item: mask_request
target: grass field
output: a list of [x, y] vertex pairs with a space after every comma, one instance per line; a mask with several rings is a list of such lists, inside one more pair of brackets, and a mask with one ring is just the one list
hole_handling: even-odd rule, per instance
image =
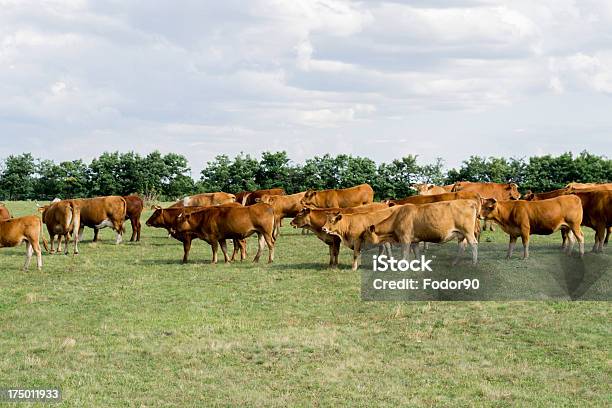
[[[342, 248], [340, 270], [327, 270], [327, 247], [315, 238], [285, 226], [278, 240], [275, 264], [252, 264], [256, 239], [249, 239], [249, 261], [230, 265], [210, 265], [210, 246], [195, 240], [189, 265], [181, 265], [182, 245], [158, 229], [149, 229], [143, 224], [142, 243], [114, 245], [113, 232], [103, 229], [100, 243], [91, 243], [92, 231], [87, 229], [79, 256], [43, 255], [44, 271], [21, 271], [25, 247], [0, 249], [0, 387], [62, 387], [63, 406], [80, 407], [135, 406], [314, 406], [608, 406], [612, 405], [611, 306], [610, 302], [362, 302], [360, 296], [360, 273], [349, 270], [350, 252]], [[536, 269], [558, 258], [559, 234], [535, 238], [530, 260], [503, 260], [504, 253], [481, 251], [482, 261], [498, 269]], [[35, 203], [14, 202], [6, 204], [15, 216], [35, 213]], [[487, 232], [482, 247], [508, 241], [504, 234]], [[589, 251], [594, 237], [588, 229], [586, 246]], [[602, 257], [608, 267], [612, 262], [610, 255], [586, 255]]]

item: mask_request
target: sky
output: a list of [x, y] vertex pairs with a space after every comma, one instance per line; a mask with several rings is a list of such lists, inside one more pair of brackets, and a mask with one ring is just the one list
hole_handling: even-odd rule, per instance
[[612, 156], [612, 2], [603, 0], [496, 1], [482, 0], [350, 1], [346, 0], [98, 1], [73, 0], [55, 1], [0, 0], [0, 158], [24, 152], [56, 161], [79, 159], [88, 161], [105, 151], [174, 152], [187, 156], [194, 174], [217, 155], [285, 150], [297, 164], [314, 155], [343, 153], [369, 157], [379, 163], [415, 153], [422, 164], [441, 157], [450, 168], [472, 155], [518, 157], [583, 151]]

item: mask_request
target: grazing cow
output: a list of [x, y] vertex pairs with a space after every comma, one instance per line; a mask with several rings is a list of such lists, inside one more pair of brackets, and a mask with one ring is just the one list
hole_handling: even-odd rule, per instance
[[532, 201], [536, 201], [548, 199], [568, 194], [570, 190], [567, 188], [560, 189], [554, 190], [548, 192], [538, 193], [534, 193], [529, 189], [522, 197], [523, 200]]
[[330, 256], [329, 267], [338, 267], [338, 258], [341, 241], [340, 237], [326, 233], [322, 229], [327, 219], [328, 214], [337, 212], [345, 214], [351, 214], [361, 212], [369, 212], [381, 210], [387, 208], [387, 205], [383, 203], [374, 203], [366, 205], [348, 208], [333, 208], [319, 209], [303, 208], [295, 217], [290, 224], [293, 228], [300, 228], [307, 229], [315, 233], [319, 239], [329, 246], [329, 252]]
[[271, 189], [266, 189], [258, 190], [251, 192], [244, 197], [243, 201], [244, 201], [243, 205], [247, 206], [255, 204], [260, 201], [261, 197], [265, 195], [274, 195], [281, 196], [287, 194], [283, 188], [273, 188]]
[[[195, 237], [190, 233], [178, 233], [174, 228], [178, 215], [184, 212], [190, 212], [202, 209], [207, 207], [172, 207], [164, 209], [159, 206], [152, 206], [153, 213], [146, 222], [146, 226], [157, 228], [165, 228], [172, 237], [183, 243], [184, 251], [183, 263], [187, 263], [192, 241]], [[231, 260], [233, 262], [239, 249], [241, 261], [247, 258], [246, 240], [233, 239], [234, 249]], [[236, 206], [241, 207], [240, 203], [226, 203], [219, 206]]]
[[[581, 201], [578, 197], [571, 195], [564, 195], [553, 198], [539, 201], [512, 200], [498, 201], [494, 198], [482, 199], [482, 205], [480, 213], [481, 218], [493, 220], [510, 236], [507, 258], [511, 257], [517, 238], [521, 237], [524, 249], [523, 259], [527, 259], [529, 255], [529, 239], [531, 234], [542, 235], [549, 235], [562, 227], [569, 228], [578, 240], [580, 256], [584, 255], [584, 237], [580, 226], [583, 216], [583, 211]], [[568, 255], [571, 254], [573, 243], [572, 239], [567, 250]]]
[[174, 203], [171, 207], [205, 206], [212, 206], [217, 205], [224, 204], [236, 201], [236, 196], [232, 194], [223, 192], [214, 192], [212, 193], [205, 193], [199, 194], [192, 196], [188, 196]]
[[7, 220], [11, 218], [10, 212], [9, 211], [3, 203], [0, 203], [0, 221], [5, 220]]
[[24, 270], [28, 270], [33, 252], [35, 252], [37, 257], [37, 264], [38, 270], [42, 270], [42, 257], [40, 245], [40, 241], [41, 235], [45, 250], [48, 250], [47, 242], [42, 234], [42, 221], [38, 216], [30, 215], [31, 216], [18, 217], [0, 221], [0, 247], [13, 247], [17, 246], [22, 242], [26, 241], [26, 258], [24, 266]]
[[394, 206], [375, 211], [363, 213], [343, 214], [340, 212], [328, 212], [326, 216], [326, 221], [322, 228], [323, 232], [340, 237], [342, 243], [353, 250], [353, 256], [352, 269], [356, 270], [359, 265], [361, 250], [363, 243], [363, 235], [365, 231], [370, 225], [375, 224], [383, 220], [403, 206]]
[[305, 194], [304, 192], [288, 195], [273, 195], [265, 194], [256, 200], [271, 205], [274, 211], [276, 226], [275, 224], [274, 238], [276, 239], [279, 233], [282, 219], [289, 217], [295, 217], [303, 208], [301, 201]]
[[[54, 201], [51, 204], [39, 207], [38, 209], [41, 214], [42, 221], [46, 225], [48, 233], [50, 237], [50, 253], [54, 254], [54, 242], [55, 236], [58, 236], [58, 245], [57, 254], [62, 252], [61, 242], [63, 237], [65, 242], [65, 254], [68, 254], [70, 234], [74, 234], [75, 226], [78, 231], [79, 227], [78, 222], [80, 222], [79, 208], [73, 200]], [[78, 242], [75, 238], [74, 255], [78, 254]]]
[[267, 244], [269, 251], [269, 263], [273, 262], [274, 256], [274, 243], [273, 233], [275, 224], [273, 208], [269, 205], [264, 203], [258, 203], [247, 207], [228, 207], [220, 206], [210, 207], [191, 212], [184, 212], [179, 215], [175, 224], [175, 228], [178, 233], [188, 233], [206, 241], [211, 245], [213, 253], [212, 264], [217, 263], [217, 251], [220, 243], [224, 256], [225, 262], [229, 262], [225, 239], [245, 239], [254, 233], [258, 234], [258, 250], [253, 262], [258, 262], [265, 244]]
[[354, 187], [343, 189], [319, 190], [318, 191], [310, 190], [306, 191], [302, 203], [303, 207], [318, 208], [342, 208], [355, 207], [361, 205], [369, 204], [373, 202], [374, 193], [372, 187], [368, 184], [362, 184]]
[[[126, 220], [129, 219], [131, 224], [132, 230], [132, 234], [130, 240], [132, 243], [135, 239], [137, 243], [140, 241], [141, 225], [140, 219], [144, 206], [144, 201], [139, 196], [135, 195], [122, 196], [126, 202]], [[97, 229], [94, 234], [97, 236]], [[96, 239], [94, 237], [94, 242]]]
[[116, 233], [116, 244], [122, 243], [123, 225], [126, 215], [126, 200], [120, 196], [107, 196], [88, 199], [82, 199], [72, 200], [79, 208], [80, 217], [79, 222], [78, 237], [74, 239], [82, 240], [84, 227], [94, 228], [94, 238], [93, 242], [97, 242], [98, 235], [97, 230], [107, 227], [111, 227]]
[[421, 183], [423, 184], [415, 184], [414, 187], [417, 191], [417, 195], [427, 195], [440, 194], [452, 192], [454, 185], [437, 186], [432, 184]]
[[476, 233], [477, 218], [480, 210], [480, 202], [472, 199], [461, 199], [449, 201], [443, 201], [417, 205], [407, 204], [399, 206], [398, 210], [380, 222], [370, 225], [365, 231], [363, 237], [366, 242], [377, 244], [384, 242], [394, 242], [402, 244], [402, 256], [408, 260], [410, 253], [410, 246], [415, 251], [415, 255], [419, 258], [418, 247], [418, 242], [424, 242], [443, 243], [455, 238], [460, 241], [459, 251], [452, 265], [456, 264], [465, 248], [465, 241], [470, 244], [472, 251], [472, 263], [477, 264], [478, 243]]
[[594, 252], [602, 252], [604, 244], [608, 239], [612, 225], [612, 191], [595, 189], [585, 189], [576, 191], [572, 193], [580, 198], [583, 210], [582, 225], [594, 229], [596, 233], [595, 238], [595, 243], [592, 250]]

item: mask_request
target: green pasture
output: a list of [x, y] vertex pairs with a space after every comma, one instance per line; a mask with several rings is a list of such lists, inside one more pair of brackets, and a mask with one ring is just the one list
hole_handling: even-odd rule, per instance
[[[241, 263], [210, 265], [211, 248], [201, 241], [194, 241], [189, 264], [181, 265], [182, 245], [160, 230], [144, 226], [150, 211], [143, 213], [142, 242], [115, 245], [112, 230], [101, 230], [101, 242], [91, 243], [93, 232], [87, 229], [78, 256], [43, 254], [44, 270], [36, 271], [34, 259], [29, 273], [21, 270], [26, 246], [0, 249], [0, 387], [61, 387], [64, 401], [53, 406], [88, 407], [132, 406], [136, 407], [209, 406], [492, 406], [496, 407], [581, 406], [608, 406], [612, 405], [611, 303], [603, 301], [564, 301], [362, 302], [360, 273], [350, 270], [351, 251], [342, 248], [340, 270], [328, 270], [328, 248], [311, 234], [305, 236], [290, 228], [287, 219], [277, 242], [275, 263], [267, 265], [267, 248], [260, 264], [252, 264], [256, 246], [256, 238], [249, 238], [249, 260]], [[522, 249], [519, 241], [513, 260], [504, 260], [507, 237], [499, 232], [485, 232], [481, 241], [481, 263], [491, 270], [491, 277], [526, 271], [533, 276], [560, 262], [559, 235], [533, 238], [529, 261], [519, 260]], [[596, 286], [604, 292], [609, 284], [612, 245], [602, 254], [586, 253], [585, 262], [597, 262], [608, 269]], [[7, 202], [7, 206], [15, 216], [37, 213], [34, 202]], [[591, 249], [594, 233], [586, 228], [586, 251]], [[433, 250], [453, 253], [455, 244], [450, 243]], [[469, 268], [467, 253], [461, 267]]]

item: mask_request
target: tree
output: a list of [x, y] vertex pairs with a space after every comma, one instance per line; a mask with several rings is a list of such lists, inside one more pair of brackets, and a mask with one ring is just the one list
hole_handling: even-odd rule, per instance
[[11, 155], [7, 157], [4, 163], [4, 167], [0, 175], [0, 191], [3, 197], [9, 200], [21, 200], [34, 198], [34, 176], [36, 168], [36, 164], [34, 159], [30, 153], [26, 153], [19, 155]]

